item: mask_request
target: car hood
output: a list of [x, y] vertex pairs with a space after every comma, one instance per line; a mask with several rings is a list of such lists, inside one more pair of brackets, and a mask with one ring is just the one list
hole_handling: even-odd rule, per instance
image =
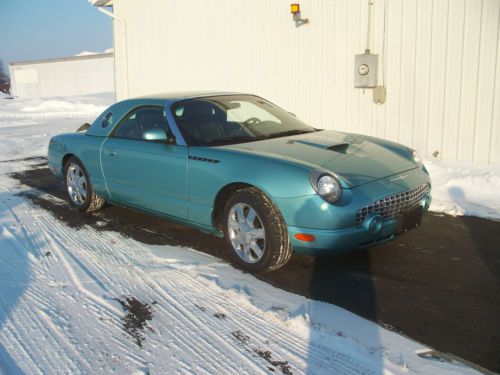
[[313, 133], [277, 138], [254, 142], [225, 146], [226, 148], [284, 159], [291, 162], [308, 165], [313, 168], [327, 170], [332, 172], [342, 178], [349, 187], [355, 187], [399, 173], [413, 169], [417, 167], [406, 148], [398, 144], [365, 136], [331, 131], [319, 131]]

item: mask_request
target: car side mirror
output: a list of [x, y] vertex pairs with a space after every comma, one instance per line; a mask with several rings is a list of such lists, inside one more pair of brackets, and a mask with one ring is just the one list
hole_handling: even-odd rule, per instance
[[156, 142], [161, 142], [169, 144], [175, 144], [175, 137], [167, 133], [164, 129], [158, 128], [153, 128], [155, 129], [151, 129], [144, 131], [142, 138], [145, 140]]

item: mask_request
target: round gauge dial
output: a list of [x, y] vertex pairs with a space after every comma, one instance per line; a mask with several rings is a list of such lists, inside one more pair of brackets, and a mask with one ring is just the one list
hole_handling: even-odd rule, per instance
[[366, 64], [362, 64], [358, 67], [358, 71], [360, 75], [367, 75], [369, 72], [369, 66]]

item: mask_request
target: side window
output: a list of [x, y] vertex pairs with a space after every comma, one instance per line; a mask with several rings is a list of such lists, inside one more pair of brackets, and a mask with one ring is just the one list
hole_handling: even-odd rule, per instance
[[149, 107], [147, 108], [141, 108], [129, 114], [125, 120], [121, 124], [119, 128], [114, 135], [116, 137], [132, 139], [143, 139], [143, 134], [145, 131], [157, 128], [162, 129], [168, 132], [168, 125], [164, 115], [163, 108], [155, 108]]

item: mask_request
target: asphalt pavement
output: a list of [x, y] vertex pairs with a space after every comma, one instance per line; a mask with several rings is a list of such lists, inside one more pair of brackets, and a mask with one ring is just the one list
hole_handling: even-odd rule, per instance
[[[346, 254], [318, 258], [294, 255], [288, 264], [276, 272], [257, 276], [277, 287], [314, 299], [332, 303], [412, 338], [441, 352], [457, 356], [489, 370], [500, 373], [500, 222], [473, 217], [457, 217], [429, 212], [424, 218], [422, 226], [389, 243], [367, 250]], [[34, 188], [25, 193], [31, 200], [71, 227], [89, 225], [99, 230], [112, 230], [146, 243], [186, 246], [224, 258], [226, 249], [223, 240], [160, 218], [117, 206], [107, 205], [99, 212], [92, 214], [76, 214], [75, 210], [52, 199], [46, 199], [41, 192], [65, 199], [62, 182], [51, 175], [43, 158], [32, 158], [32, 168], [11, 175], [22, 184]]]

